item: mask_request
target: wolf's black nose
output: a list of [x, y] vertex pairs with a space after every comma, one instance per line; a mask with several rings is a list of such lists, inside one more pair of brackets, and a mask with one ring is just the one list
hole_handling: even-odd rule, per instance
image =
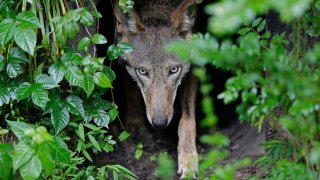
[[168, 121], [167, 118], [153, 118], [152, 121], [153, 126], [157, 128], [161, 128], [166, 126]]

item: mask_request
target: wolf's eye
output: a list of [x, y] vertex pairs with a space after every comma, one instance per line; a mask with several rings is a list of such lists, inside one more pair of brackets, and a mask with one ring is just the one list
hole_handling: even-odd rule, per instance
[[172, 74], [173, 74], [177, 73], [180, 69], [180, 67], [178, 66], [173, 66], [175, 67], [171, 67], [169, 73]]
[[140, 75], [146, 76], [147, 74], [147, 70], [144, 68], [138, 68], [137, 71]]

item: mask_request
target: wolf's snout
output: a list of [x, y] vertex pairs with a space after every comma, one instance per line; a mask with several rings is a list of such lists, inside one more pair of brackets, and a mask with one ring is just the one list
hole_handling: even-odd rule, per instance
[[154, 127], [161, 128], [166, 126], [168, 121], [168, 119], [164, 117], [158, 117], [156, 118], [152, 118], [152, 124]]

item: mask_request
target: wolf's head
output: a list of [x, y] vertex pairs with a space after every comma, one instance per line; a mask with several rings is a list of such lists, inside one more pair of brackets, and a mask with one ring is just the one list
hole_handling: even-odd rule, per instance
[[132, 53], [121, 56], [128, 72], [137, 83], [143, 96], [146, 107], [147, 118], [152, 125], [156, 127], [163, 127], [169, 124], [173, 115], [173, 106], [177, 91], [182, 79], [189, 70], [189, 65], [182, 62], [174, 56], [164, 53], [164, 47], [169, 41], [190, 38], [191, 34], [191, 29], [194, 23], [195, 6], [196, 0], [185, 0], [181, 2], [171, 2], [167, 0], [141, 1], [136, 0], [134, 9], [125, 14], [116, 5], [115, 12], [117, 23], [117, 31], [120, 35], [118, 40], [128, 42], [133, 45], [135, 50]]

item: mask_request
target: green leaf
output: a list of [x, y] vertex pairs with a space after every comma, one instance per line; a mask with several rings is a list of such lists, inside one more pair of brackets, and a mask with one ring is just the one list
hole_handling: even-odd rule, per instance
[[82, 98], [81, 100], [78, 96], [72, 95], [71, 95], [66, 98], [66, 104], [68, 111], [75, 115], [82, 116], [83, 118], [84, 114], [84, 110], [83, 103]]
[[27, 129], [31, 129], [34, 127], [24, 122], [10, 121], [8, 120], [6, 121], [10, 127], [11, 130], [15, 135], [16, 136], [20, 139], [24, 134], [24, 131]]
[[62, 163], [69, 163], [70, 161], [70, 152], [67, 146], [64, 142], [64, 141], [59, 138], [60, 137], [55, 137], [54, 141], [47, 143], [49, 144], [51, 149], [51, 153], [53, 160]]
[[118, 109], [113, 109], [109, 111], [108, 114], [110, 118], [110, 122], [109, 123], [113, 122], [118, 115], [120, 113], [116, 110]]
[[265, 28], [266, 24], [266, 20], [263, 20], [259, 26], [258, 25], [257, 32], [262, 32]]
[[114, 71], [109, 67], [107, 66], [106, 65], [103, 69], [103, 71], [107, 76], [110, 80], [110, 81], [114, 81], [116, 79], [116, 75]]
[[141, 157], [143, 152], [141, 149], [137, 149], [135, 152], [135, 157], [138, 161]]
[[46, 144], [42, 144], [40, 148], [38, 148], [36, 154], [39, 159], [40, 160], [44, 170], [50, 174], [53, 172], [54, 168], [54, 163], [52, 159], [51, 150], [49, 144], [45, 143]]
[[94, 137], [90, 134], [88, 134], [88, 137], [90, 141], [97, 150], [101, 152], [101, 148], [99, 144]]
[[52, 108], [51, 117], [51, 121], [55, 130], [55, 135], [58, 135], [60, 131], [66, 127], [69, 122], [70, 119], [68, 110], [66, 109], [68, 108], [63, 107], [62, 108], [60, 104], [56, 104], [51, 107]]
[[80, 68], [76, 66], [71, 66], [73, 67], [67, 67], [65, 74], [66, 81], [67, 80], [70, 84], [71, 85], [76, 86], [83, 87], [83, 82], [84, 76]]
[[93, 162], [91, 157], [88, 152], [84, 149], [81, 150], [84, 155], [89, 161]]
[[97, 72], [95, 73], [93, 78], [95, 83], [99, 86], [103, 88], [112, 88], [112, 85], [110, 80], [109, 79], [104, 73], [100, 72]]
[[8, 75], [10, 78], [14, 78], [18, 76], [18, 75], [23, 73], [24, 71], [23, 72], [23, 68], [19, 63], [13, 62], [8, 61], [10, 62], [7, 64], [6, 71]]
[[36, 84], [34, 84], [32, 93], [31, 94], [31, 98], [33, 103], [38, 106], [42, 108], [43, 109], [44, 109], [46, 105], [49, 100], [48, 96], [48, 92], [42, 89], [40, 85]]
[[241, 28], [238, 32], [238, 34], [243, 35], [244, 35], [251, 31], [251, 29], [247, 27], [245, 28]]
[[67, 67], [71, 66], [75, 66], [79, 65], [82, 61], [83, 57], [78, 53], [65, 53], [61, 58], [61, 62]]
[[33, 85], [28, 82], [25, 82], [21, 84], [18, 89], [16, 95], [17, 93], [17, 99], [20, 100], [27, 98], [32, 93], [33, 89]]
[[79, 133], [79, 137], [85, 142], [85, 140], [84, 127], [82, 123], [80, 124], [79, 125], [78, 129]]
[[117, 48], [118, 46], [122, 51], [124, 53], [129, 53], [133, 51], [134, 49], [132, 45], [130, 43], [126, 42], [121, 42], [117, 44]]
[[110, 60], [113, 60], [117, 58], [122, 54], [123, 54], [123, 53], [122, 49], [118, 47], [113, 44], [114, 45], [109, 46], [108, 50], [107, 51], [107, 55]]
[[126, 140], [128, 137], [129, 139], [130, 134], [128, 132], [124, 131], [118, 136], [118, 138], [120, 142]]
[[94, 23], [94, 19], [90, 12], [88, 12], [87, 10], [82, 13], [80, 18], [80, 22], [86, 26], [92, 26]]
[[10, 93], [11, 89], [5, 86], [3, 87], [1, 87], [0, 90], [0, 107], [4, 104], [9, 104], [11, 97], [10, 98]]
[[56, 63], [54, 64], [52, 64], [49, 68], [48, 72], [50, 75], [50, 76], [55, 82], [57, 84], [61, 82], [64, 76], [65, 72], [65, 70], [60, 64]]
[[18, 27], [17, 30], [14, 35], [14, 39], [17, 45], [23, 50], [28, 53], [32, 56], [33, 56], [37, 40], [35, 31], [31, 29], [27, 29], [20, 27]]
[[261, 23], [262, 19], [263, 18], [258, 18], [254, 20], [252, 24], [253, 29], [255, 27], [256, 27]]
[[25, 11], [20, 13], [16, 16], [16, 20], [20, 23], [20, 26], [27, 29], [27, 28], [30, 29], [39, 28], [41, 27], [40, 23], [38, 19], [34, 13], [30, 11]]
[[3, 19], [5, 20], [1, 21], [0, 26], [0, 43], [3, 47], [4, 46], [11, 40], [15, 33], [16, 29], [16, 22], [12, 19]]
[[46, 89], [51, 89], [57, 87], [59, 87], [53, 79], [54, 78], [52, 78], [45, 74], [40, 74], [36, 76], [35, 79], [35, 83], [36, 83], [40, 84], [41, 88]]
[[15, 47], [11, 49], [9, 54], [8, 61], [14, 63], [25, 63], [29, 62], [25, 55], [25, 51], [24, 53], [20, 48], [16, 47]]
[[42, 170], [42, 166], [41, 162], [37, 156], [33, 156], [29, 162], [24, 165], [20, 168], [20, 173], [23, 179], [29, 180], [33, 179], [37, 179], [39, 177]]
[[0, 72], [5, 68], [6, 64], [6, 60], [3, 56], [3, 55], [0, 54]]
[[86, 93], [88, 98], [90, 96], [94, 89], [94, 80], [91, 74], [87, 73], [85, 73], [84, 76], [84, 81], [83, 81], [84, 83], [83, 88], [84, 86], [84, 90]]
[[0, 172], [1, 172], [0, 175], [0, 179], [5, 179], [3, 180], [9, 179], [12, 175], [12, 159], [8, 152], [4, 151], [2, 147], [1, 149], [1, 145], [2, 146], [6, 144], [0, 144]]
[[107, 127], [108, 129], [108, 123], [109, 125], [110, 118], [106, 112], [102, 110], [99, 110], [97, 113], [98, 115], [94, 117], [94, 122], [95, 122], [97, 126], [103, 127]]
[[24, 165], [31, 159], [34, 154], [34, 149], [30, 146], [21, 141], [21, 142], [18, 143], [14, 148], [13, 160], [13, 164], [14, 172], [20, 168], [20, 167]]
[[92, 38], [92, 42], [95, 44], [106, 44], [107, 42], [107, 40], [103, 35], [99, 34], [94, 34], [94, 36]]
[[91, 41], [90, 38], [86, 37], [84, 37], [79, 41], [78, 46], [77, 48], [79, 52], [80, 51], [83, 50], [87, 48]]

